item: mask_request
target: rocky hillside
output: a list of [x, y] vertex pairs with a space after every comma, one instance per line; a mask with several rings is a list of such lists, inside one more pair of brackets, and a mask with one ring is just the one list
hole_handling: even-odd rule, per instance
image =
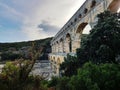
[[31, 46], [32, 42], [36, 43], [35, 44], [35, 46], [38, 50], [43, 49], [43, 51], [41, 57], [39, 59], [45, 60], [48, 59], [48, 53], [52, 52], [51, 51], [50, 42], [52, 38], [48, 38], [39, 40], [31, 41], [19, 42], [9, 43], [0, 43], [0, 52], [1, 60], [13, 59], [12, 60], [16, 59], [16, 57], [20, 57], [21, 53], [23, 56], [23, 53], [26, 58], [28, 57], [28, 50]]

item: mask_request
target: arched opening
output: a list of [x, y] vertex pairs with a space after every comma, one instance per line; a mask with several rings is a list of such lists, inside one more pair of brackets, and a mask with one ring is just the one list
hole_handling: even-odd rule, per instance
[[108, 9], [109, 10], [114, 13], [118, 12], [120, 9], [120, 0], [113, 0], [109, 6]]
[[55, 57], [53, 57], [54, 62], [55, 61]]
[[60, 58], [57, 59], [57, 64], [60, 65]]
[[96, 2], [97, 1], [93, 0], [90, 7], [92, 8], [95, 7], [96, 3]]
[[83, 22], [85, 23], [81, 23], [78, 27], [76, 31], [75, 39], [74, 46], [74, 51], [76, 51], [76, 49], [81, 47], [82, 40], [86, 38], [86, 37], [89, 33], [91, 29], [91, 28], [90, 24]]
[[50, 60], [52, 60], [52, 56], [49, 56]]
[[73, 25], [73, 22], [71, 22], [71, 25]]
[[72, 43], [70, 34], [68, 33], [66, 36], [66, 51], [67, 53], [72, 52]]
[[82, 16], [83, 15], [79, 14], [78, 18], [82, 18]]
[[76, 33], [81, 33], [85, 27], [88, 23], [81, 23], [78, 27]]
[[82, 34], [89, 34], [91, 29], [92, 29], [90, 25], [91, 24], [87, 24], [84, 28]]
[[60, 40], [60, 52], [63, 52], [64, 50], [64, 45], [62, 37]]
[[75, 24], [77, 22], [77, 18], [75, 18], [74, 20]]
[[84, 14], [85, 14], [89, 11], [88, 10], [86, 7], [84, 10]]

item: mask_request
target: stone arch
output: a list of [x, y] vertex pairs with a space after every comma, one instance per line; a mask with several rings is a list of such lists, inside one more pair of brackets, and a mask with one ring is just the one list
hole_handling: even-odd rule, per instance
[[86, 7], [84, 10], [84, 14], [85, 14], [89, 11], [88, 10]]
[[55, 57], [53, 57], [54, 62], [55, 61]]
[[65, 50], [66, 48], [65, 52], [66, 50], [66, 53], [72, 52], [72, 42], [71, 37], [69, 33], [67, 33], [66, 36], [65, 40], [66, 44]]
[[62, 37], [60, 40], [60, 52], [63, 52], [64, 50], [64, 43]]
[[88, 34], [90, 33], [85, 33], [83, 32], [87, 32], [91, 30], [92, 29], [90, 28], [90, 30], [87, 31], [87, 29], [89, 29], [87, 26], [92, 27], [90, 25], [89, 23], [85, 22], [84, 22], [79, 25], [78, 26], [76, 30], [75, 37], [75, 39], [73, 45], [74, 50], [72, 51], [76, 52], [76, 49], [81, 47], [81, 39], [83, 36], [87, 36], [85, 35], [81, 35], [84, 34]]
[[118, 11], [120, 8], [120, 0], [113, 0], [108, 7], [108, 11], [109, 10], [114, 13]]
[[82, 18], [82, 14], [80, 14], [79, 13], [78, 18]]
[[50, 60], [53, 60], [51, 55], [50, 57], [49, 55]]
[[57, 64], [60, 65], [61, 61], [60, 63], [60, 58], [57, 59]]
[[91, 6], [90, 7], [92, 8], [96, 6], [96, 0], [92, 0]]
[[81, 23], [78, 27], [76, 31], [76, 33], [81, 33], [82, 31], [88, 23], [86, 22], [82, 22], [84, 23]]

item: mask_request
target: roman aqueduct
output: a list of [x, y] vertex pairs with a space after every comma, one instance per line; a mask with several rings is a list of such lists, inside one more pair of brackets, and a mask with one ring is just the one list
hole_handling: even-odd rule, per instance
[[59, 75], [59, 71], [60, 63], [62, 63], [64, 60], [64, 56], [65, 58], [68, 53], [71, 55], [75, 55], [76, 49], [79, 48], [80, 48], [81, 37], [83, 33], [84, 28], [88, 25], [92, 28], [94, 27], [94, 26], [97, 22], [97, 14], [98, 14], [106, 10], [108, 10], [114, 13], [114, 12], [118, 12], [116, 11], [120, 10], [120, 0], [86, 0], [85, 2], [79, 9], [70, 19], [61, 29], [55, 36], [52, 40], [51, 43], [52, 51], [49, 55], [49, 59], [51, 63], [52, 68], [56, 75]]

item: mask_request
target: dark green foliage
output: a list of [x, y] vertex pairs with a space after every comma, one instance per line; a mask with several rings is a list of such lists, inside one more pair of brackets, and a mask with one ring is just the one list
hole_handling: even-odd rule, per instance
[[[41, 56], [39, 58], [38, 56], [38, 61], [39, 59], [44, 60], [48, 60], [48, 53], [52, 52], [51, 51], [50, 42], [52, 38], [48, 38], [44, 39], [32, 41], [24, 42], [8, 43], [0, 43], [0, 52], [2, 53], [1, 56], [2, 58], [1, 59], [2, 61], [9, 60], [13, 60], [21, 58], [21, 57], [26, 59], [30, 59], [28, 51], [30, 47], [32, 42], [36, 43], [35, 44], [35, 48], [37, 51], [40, 50], [38, 51], [42, 50]], [[15, 51], [17, 51], [18, 54], [12, 53]], [[22, 48], [26, 48], [24, 51], [24, 49], [21, 51]]]
[[86, 63], [82, 68], [78, 70], [78, 75], [72, 77], [70, 82], [71, 90], [118, 90], [119, 87], [120, 89], [120, 65], [114, 64], [105, 64], [97, 65], [90, 63]]
[[47, 38], [45, 39], [38, 40], [32, 41], [21, 42], [7, 43], [0, 43], [0, 52], [8, 51], [9, 48], [13, 48], [13, 47], [18, 50], [23, 47], [27, 46], [31, 46], [31, 43], [35, 42], [36, 43], [36, 47], [43, 46], [45, 46], [47, 42], [48, 46], [50, 44], [50, 40], [53, 38]]
[[1, 59], [2, 61], [9, 60], [13, 60], [21, 58], [23, 56], [21, 54], [17, 54], [9, 53], [2, 53], [1, 55]]
[[37, 76], [30, 74], [31, 71], [36, 61], [38, 56], [39, 56], [42, 51], [43, 50], [39, 51], [37, 50], [36, 52], [35, 45], [36, 44], [32, 43], [32, 46], [30, 50], [31, 54], [31, 60], [27, 60], [21, 59], [15, 61], [9, 62], [7, 62], [5, 66], [3, 68], [1, 73], [0, 74], [0, 90], [47, 90], [44, 87], [43, 83], [41, 82], [45, 80], [44, 79], [42, 76]]
[[52, 77], [52, 80], [49, 81], [47, 86], [50, 87], [54, 87], [58, 84], [58, 80], [60, 80], [56, 77]]
[[57, 86], [56, 85], [57, 90], [69, 90], [69, 86], [68, 83], [70, 79], [68, 78], [70, 77], [61, 77], [63, 78], [59, 78], [59, 80]]
[[66, 57], [65, 60], [60, 66], [60, 71], [62, 76], [69, 76], [69, 77], [75, 74], [77, 74], [77, 69], [79, 66], [79, 64], [77, 58], [78, 57], [67, 55], [67, 59]]
[[82, 34], [81, 39], [81, 45], [83, 45], [85, 40], [86, 40], [86, 39], [88, 35], [89, 34]]
[[99, 63], [107, 63], [105, 62], [109, 63], [114, 62], [112, 63], [117, 63], [116, 58], [119, 54], [120, 56], [120, 22], [119, 18], [120, 19], [119, 14], [110, 13], [109, 11], [105, 11], [105, 12], [98, 15], [98, 22], [96, 26], [92, 29], [90, 33], [87, 37], [82, 43], [82, 44], [81, 48], [77, 50], [77, 54], [78, 58], [81, 62], [82, 63], [86, 62], [88, 60], [92, 60], [93, 62], [98, 64]]
[[62, 78], [55, 77], [51, 77], [53, 78], [49, 81], [48, 82], [47, 88], [48, 86], [48, 88], [53, 87], [57, 90], [69, 90], [69, 86], [68, 83], [70, 79], [69, 77], [60, 77]]
[[[101, 64], [97, 65], [90, 62], [87, 62], [89, 63], [85, 63], [79, 70], [78, 68], [78, 72], [77, 75], [74, 75], [70, 77], [64, 77], [56, 78], [54, 84], [51, 84], [53, 85], [51, 86], [56, 88], [56, 90], [119, 90], [120, 86], [120, 65], [118, 64], [109, 63], [107, 64]], [[50, 82], [55, 80], [54, 79], [50, 81]]]

